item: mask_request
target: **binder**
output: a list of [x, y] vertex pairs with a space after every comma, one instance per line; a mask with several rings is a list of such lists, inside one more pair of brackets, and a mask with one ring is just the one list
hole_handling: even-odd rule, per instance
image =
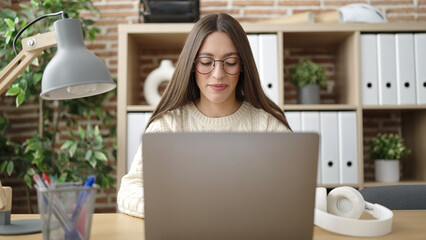
[[289, 112], [285, 112], [285, 115], [290, 126], [293, 132], [301, 132], [301, 112], [297, 111], [291, 111]]
[[134, 112], [130, 113], [127, 113], [127, 153], [126, 151], [127, 159], [126, 166], [127, 172], [129, 171], [134, 157], [140, 144], [141, 144], [142, 134], [144, 133], [146, 124], [147, 122], [146, 117], [146, 113], [140, 112]]
[[376, 34], [361, 34], [361, 67], [362, 89], [362, 100], [364, 105], [379, 105], [378, 86], [378, 77], [377, 54], [377, 39]]
[[248, 34], [247, 36], [252, 52], [257, 69], [259, 70], [259, 38], [257, 34]]
[[379, 105], [396, 105], [397, 103], [396, 75], [396, 62], [395, 39], [395, 34], [377, 34], [378, 65], [378, 75]]
[[[304, 132], [311, 132], [318, 133], [321, 137], [320, 126], [320, 113], [316, 111], [302, 111], [301, 114], [301, 131]], [[322, 150], [320, 146], [319, 150], [318, 161], [317, 180], [317, 184], [321, 184], [322, 182], [321, 161], [322, 161], [321, 154]], [[322, 141], [320, 136], [320, 142]]]
[[338, 112], [339, 152], [339, 167], [340, 165], [339, 174], [340, 184], [358, 184], [358, 160], [357, 131], [356, 116], [356, 112], [352, 111], [346, 112]]
[[278, 39], [276, 34], [260, 34], [259, 37], [259, 72], [262, 88], [268, 97], [279, 106], [278, 76]]
[[415, 59], [416, 79], [416, 88], [417, 104], [426, 104], [426, 33], [417, 33], [414, 35], [415, 43]]
[[416, 83], [415, 79], [414, 46], [414, 37], [412, 33], [399, 33], [395, 34], [396, 54], [396, 65], [397, 87], [397, 100], [399, 105], [416, 104]]
[[338, 147], [339, 146], [338, 139], [338, 117], [337, 112], [321, 112], [320, 115], [321, 147], [321, 164], [322, 184], [339, 184], [339, 171], [340, 169]]

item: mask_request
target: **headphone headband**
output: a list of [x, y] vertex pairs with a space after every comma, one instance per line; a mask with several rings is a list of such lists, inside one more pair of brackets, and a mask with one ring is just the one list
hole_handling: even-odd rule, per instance
[[[339, 234], [360, 237], [375, 237], [387, 234], [392, 230], [392, 224], [393, 212], [382, 205], [365, 202], [365, 212], [376, 218], [377, 219], [369, 219], [363, 220], [338, 216], [327, 212], [327, 211], [318, 204], [324, 205], [323, 200], [317, 199], [317, 207], [315, 209], [314, 220], [314, 224], [329, 231]], [[326, 197], [322, 196], [318, 196], [324, 194], [324, 189], [318, 189], [316, 198]]]

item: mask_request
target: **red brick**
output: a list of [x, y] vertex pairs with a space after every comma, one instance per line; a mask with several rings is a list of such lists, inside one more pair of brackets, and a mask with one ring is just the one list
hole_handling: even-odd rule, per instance
[[221, 1], [201, 1], [200, 4], [200, 9], [204, 8], [205, 7], [220, 7], [227, 6], [227, 2]]
[[324, 6], [340, 6], [338, 7], [350, 4], [361, 3], [368, 3], [365, 1], [357, 1], [355, 0], [351, 1], [347, 1], [335, 0], [337, 1], [331, 0], [325, 0], [324, 2]]
[[278, 1], [278, 6], [320, 6], [321, 2], [319, 0], [315, 1], [310, 0], [306, 1], [297, 1], [289, 0], [285, 0], [283, 1]]
[[232, 4], [234, 6], [272, 6], [274, 5], [274, 1], [270, 1], [264, 0], [265, 1], [253, 0], [247, 0], [245, 1], [233, 1]]
[[391, 16], [387, 16], [388, 23], [389, 22], [404, 22], [415, 21], [415, 16], [397, 16], [393, 17]]
[[96, 20], [95, 26], [114, 25], [122, 24], [126, 24], [129, 22], [126, 20], [98, 20], [97, 22]]
[[249, 15], [258, 14], [263, 15], [268, 14], [275, 14], [284, 15], [288, 12], [286, 10], [276, 9], [257, 9], [255, 10], [248, 9], [244, 10], [244, 13]]
[[105, 12], [101, 13], [101, 18], [106, 17], [104, 18], [111, 17], [124, 17], [135, 16], [139, 16], [139, 13], [137, 11], [127, 12], [115, 11], [117, 12]]
[[106, 5], [97, 5], [96, 8], [102, 12], [104, 11], [102, 10], [106, 10], [127, 9], [134, 9], [134, 5], [132, 4], [108, 4]]
[[370, 0], [370, 4], [374, 6], [379, 5], [412, 5], [413, 3], [413, 1], [411, 0]]

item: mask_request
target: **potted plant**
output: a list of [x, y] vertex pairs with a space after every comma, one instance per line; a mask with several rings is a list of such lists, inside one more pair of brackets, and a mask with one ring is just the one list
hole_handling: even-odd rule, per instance
[[319, 104], [320, 100], [319, 87], [325, 85], [327, 79], [325, 70], [317, 64], [309, 60], [305, 60], [300, 62], [292, 69], [290, 77], [291, 79], [291, 83], [297, 86], [298, 95], [297, 98], [299, 104]]
[[369, 145], [368, 155], [373, 159], [375, 159], [375, 178], [377, 182], [398, 182], [400, 178], [400, 160], [412, 152], [404, 145], [404, 141], [398, 135], [390, 134], [383, 134], [379, 133], [376, 137], [375, 136]]

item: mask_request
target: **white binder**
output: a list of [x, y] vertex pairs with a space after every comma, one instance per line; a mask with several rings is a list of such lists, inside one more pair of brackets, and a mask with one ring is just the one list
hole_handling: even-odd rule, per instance
[[378, 77], [377, 54], [377, 39], [376, 34], [361, 34], [361, 66], [362, 88], [362, 100], [364, 105], [379, 105], [378, 86]]
[[297, 111], [291, 111], [289, 112], [285, 112], [285, 115], [290, 126], [293, 132], [301, 132], [301, 112]]
[[[321, 136], [320, 127], [320, 113], [316, 111], [302, 111], [301, 114], [301, 131], [304, 132], [312, 132], [317, 133]], [[321, 184], [322, 182], [321, 161], [321, 152], [322, 150], [320, 146], [319, 150], [318, 161], [317, 183], [317, 184]], [[320, 138], [320, 143], [321, 141], [321, 137]]]
[[378, 61], [378, 68], [379, 100], [379, 104], [384, 105], [390, 105], [397, 104], [396, 74], [396, 67], [395, 34], [377, 34]]
[[339, 173], [340, 184], [358, 184], [358, 171], [357, 132], [356, 116], [356, 112], [352, 111], [346, 112], [338, 112], [338, 117], [339, 125], [338, 123], [339, 141], [339, 158], [340, 162], [339, 164], [340, 168]]
[[395, 34], [396, 54], [396, 65], [397, 87], [397, 100], [400, 105], [416, 104], [416, 87], [415, 74], [414, 51], [414, 37], [412, 33], [399, 33]]
[[276, 34], [260, 34], [259, 37], [259, 72], [262, 88], [268, 97], [279, 106], [278, 75], [278, 39]]
[[340, 171], [339, 162], [339, 155], [338, 151], [339, 146], [338, 139], [338, 117], [337, 112], [320, 112], [320, 120], [321, 142], [321, 164], [322, 184], [339, 184], [339, 169]]
[[142, 134], [144, 133], [147, 120], [146, 118], [147, 114], [151, 114], [152, 113], [134, 112], [130, 112], [132, 113], [127, 113], [127, 153], [126, 151], [127, 159], [126, 166], [127, 172], [130, 170], [131, 164], [139, 146], [141, 144]]
[[416, 79], [416, 88], [417, 104], [426, 104], [426, 33], [416, 33], [414, 37], [415, 39], [415, 59]]
[[257, 34], [248, 34], [247, 36], [252, 52], [256, 66], [259, 72], [260, 65], [259, 67], [259, 38]]

